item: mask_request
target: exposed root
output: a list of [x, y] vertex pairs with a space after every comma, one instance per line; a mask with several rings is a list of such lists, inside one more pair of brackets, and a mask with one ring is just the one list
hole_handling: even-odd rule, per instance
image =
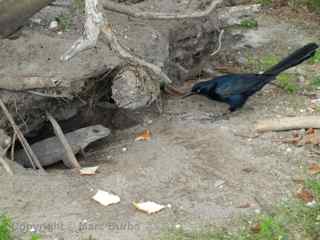
[[84, 35], [74, 43], [71, 47], [61, 58], [62, 61], [66, 61], [70, 59], [78, 53], [82, 51], [96, 46], [101, 29], [108, 40], [112, 49], [117, 53], [119, 57], [127, 61], [131, 64], [136, 65], [140, 65], [149, 69], [154, 73], [160, 77], [163, 82], [167, 83], [171, 83], [171, 81], [167, 75], [157, 66], [132, 55], [120, 45], [116, 37], [113, 33], [106, 17], [104, 20], [102, 13], [98, 12], [97, 6], [98, 4], [98, 0], [86, 0], [86, 15], [87, 17], [85, 27]]
[[121, 13], [121, 14], [125, 14], [132, 17], [148, 19], [167, 20], [181, 19], [192, 18], [199, 18], [204, 17], [210, 14], [213, 10], [217, 8], [217, 6], [223, 2], [222, 0], [212, 0], [212, 1], [208, 8], [203, 11], [196, 11], [192, 13], [188, 14], [181, 14], [177, 13], [171, 14], [152, 12], [142, 12], [129, 6], [128, 6], [121, 4], [116, 3], [108, 0], [104, 0], [103, 5], [104, 8], [111, 11]]
[[84, 50], [86, 50], [95, 47], [100, 33], [100, 28], [103, 23], [103, 14], [97, 11], [98, 0], [86, 0], [85, 3], [85, 10], [87, 18], [85, 23], [83, 36], [76, 41], [71, 47], [61, 58], [62, 61], [66, 61], [70, 59], [76, 55], [78, 53]]
[[147, 62], [131, 54], [121, 46], [118, 40], [112, 31], [111, 27], [107, 22], [109, 21], [105, 20], [107, 24], [102, 28], [102, 31], [109, 42], [112, 49], [117, 53], [119, 57], [130, 63], [132, 65], [139, 65], [147, 68], [160, 77], [163, 82], [167, 83], [171, 83], [171, 81], [167, 75], [161, 70], [161, 68], [153, 64]]

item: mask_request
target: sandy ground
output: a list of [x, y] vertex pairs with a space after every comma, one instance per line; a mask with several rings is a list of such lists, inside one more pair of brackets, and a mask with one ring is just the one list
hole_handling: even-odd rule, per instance
[[[210, 101], [204, 97], [196, 96], [183, 100], [172, 97], [164, 100], [164, 112], [159, 116], [145, 114], [145, 123], [133, 128], [114, 132], [110, 138], [89, 150], [85, 165], [100, 165], [98, 175], [87, 177], [79, 176], [60, 166], [48, 169], [49, 176], [39, 176], [29, 171], [8, 178], [0, 168], [0, 211], [8, 214], [14, 219], [16, 234], [21, 235], [32, 226], [40, 232], [44, 239], [83, 239], [92, 236], [97, 239], [149, 239], [156, 236], [165, 229], [179, 225], [186, 228], [204, 227], [213, 225], [226, 227], [239, 216], [256, 214], [261, 211], [267, 211], [270, 206], [291, 197], [297, 187], [292, 179], [301, 177], [308, 162], [314, 161], [303, 147], [299, 148], [276, 141], [283, 133], [268, 133], [256, 136], [254, 125], [257, 120], [273, 117], [300, 115], [308, 115], [307, 109], [311, 101], [305, 97], [288, 94], [273, 86], [268, 86], [261, 92], [254, 96], [242, 110], [232, 114], [227, 118], [221, 118], [221, 113], [227, 109], [226, 105]], [[283, 21], [280, 25], [270, 24], [270, 17], [260, 16], [261, 28], [255, 32], [250, 32], [247, 39], [253, 39], [261, 45], [266, 46], [265, 53], [276, 44], [283, 46], [287, 42], [294, 47], [302, 41], [307, 42], [315, 37], [313, 32], [295, 27]], [[149, 200], [172, 206], [156, 214], [149, 216], [134, 209], [131, 202]], [[121, 203], [108, 207], [104, 207], [90, 199], [98, 189], [113, 192], [121, 197]], [[134, 142], [136, 134], [146, 128], [152, 131], [152, 139], [147, 142]], [[258, 41], [266, 27], [275, 34], [267, 41]], [[250, 208], [238, 208], [246, 204], [250, 204]], [[276, 39], [277, 31], [284, 33]], [[289, 29], [299, 32], [294, 35]], [[304, 37], [301, 41], [301, 32]]]

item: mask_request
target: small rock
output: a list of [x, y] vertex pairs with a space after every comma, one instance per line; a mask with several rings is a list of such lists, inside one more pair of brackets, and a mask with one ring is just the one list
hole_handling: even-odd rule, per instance
[[307, 207], [311, 207], [311, 208], [316, 206], [317, 204], [315, 200], [312, 201], [307, 203], [306, 204]]
[[152, 120], [148, 120], [147, 123], [148, 124], [150, 125], [154, 122]]
[[239, 56], [238, 62], [241, 64], [247, 64], [248, 62], [247, 58], [241, 56], [240, 58]]
[[128, 149], [125, 147], [123, 147], [122, 150], [122, 152], [126, 152]]
[[154, 39], [158, 39], [159, 38], [158, 34], [154, 33], [152, 33], [152, 38]]
[[319, 104], [320, 103], [320, 99], [318, 98], [316, 99], [312, 99], [311, 102], [313, 104]]
[[305, 81], [305, 77], [301, 75], [298, 77], [300, 83], [304, 83]]
[[56, 29], [58, 26], [58, 22], [56, 21], [51, 21], [49, 27], [49, 29]]
[[260, 209], [256, 209], [254, 210], [256, 214], [260, 214], [261, 212], [261, 210]]
[[63, 33], [64, 32], [61, 31], [57, 32], [58, 35], [62, 35]]
[[175, 227], [176, 229], [180, 229], [181, 227], [181, 225], [180, 224], [176, 224]]
[[34, 18], [30, 20], [32, 21], [31, 22], [38, 24], [41, 24], [42, 19], [38, 18]]
[[172, 208], [172, 205], [171, 204], [167, 204], [168, 209], [169, 208]]
[[220, 187], [226, 182], [222, 180], [221, 180], [217, 180], [214, 185], [216, 188]]
[[292, 152], [292, 149], [291, 148], [287, 148], [286, 151], [286, 152], [290, 153], [288, 152]]

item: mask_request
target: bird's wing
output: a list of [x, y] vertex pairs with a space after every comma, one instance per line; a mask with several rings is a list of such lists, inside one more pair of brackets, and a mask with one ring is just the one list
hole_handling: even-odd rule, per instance
[[218, 83], [216, 88], [215, 89], [215, 93], [221, 96], [226, 97], [230, 96], [235, 95], [247, 94], [250, 95], [258, 90], [262, 88], [266, 80], [266, 76], [257, 74], [236, 74], [232, 75], [228, 75], [222, 76], [216, 79], [219, 83]]

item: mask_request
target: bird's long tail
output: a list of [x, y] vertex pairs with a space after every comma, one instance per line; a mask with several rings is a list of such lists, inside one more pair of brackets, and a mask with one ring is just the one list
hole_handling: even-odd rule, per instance
[[297, 50], [269, 69], [262, 74], [269, 75], [270, 75], [274, 77], [281, 73], [281, 72], [286, 70], [297, 65], [310, 58], [314, 55], [316, 51], [319, 46], [315, 43], [310, 43]]

